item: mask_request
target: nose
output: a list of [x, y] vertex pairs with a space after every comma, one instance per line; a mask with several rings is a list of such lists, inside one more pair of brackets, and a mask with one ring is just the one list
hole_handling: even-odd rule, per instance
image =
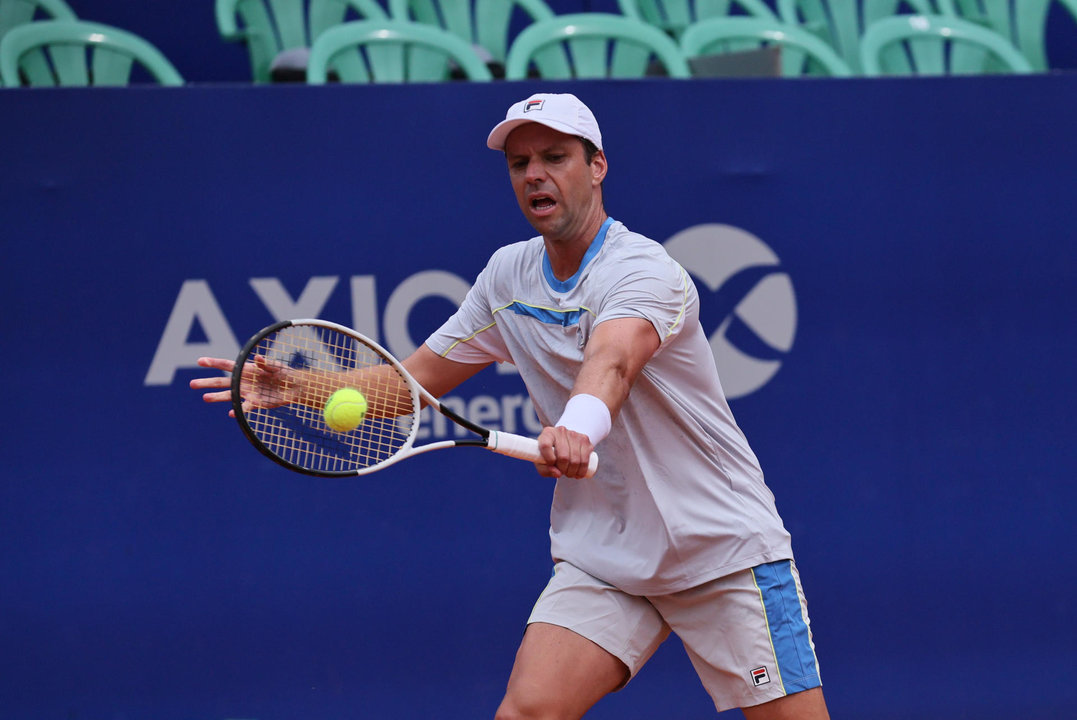
[[525, 173], [525, 180], [529, 183], [535, 183], [544, 179], [546, 175], [543, 163], [540, 158], [533, 158], [528, 161]]

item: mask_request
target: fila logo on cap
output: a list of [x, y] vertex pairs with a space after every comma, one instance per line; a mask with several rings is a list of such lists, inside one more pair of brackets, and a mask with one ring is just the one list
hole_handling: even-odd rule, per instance
[[770, 681], [769, 675], [766, 666], [752, 669], [750, 673], [755, 686], [769, 683]]
[[523, 112], [525, 113], [529, 112], [533, 110], [541, 110], [544, 103], [544, 99], [534, 99], [528, 101], [525, 105]]

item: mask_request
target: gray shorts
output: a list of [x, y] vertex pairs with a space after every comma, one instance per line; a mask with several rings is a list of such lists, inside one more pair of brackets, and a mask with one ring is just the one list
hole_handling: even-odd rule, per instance
[[532, 611], [529, 622], [542, 622], [564, 627], [584, 636], [621, 660], [634, 676], [672, 631], [680, 638], [702, 682], [719, 711], [756, 705], [821, 685], [804, 596], [795, 564], [790, 559], [766, 564], [717, 579], [691, 589], [667, 595], [643, 597], [627, 594], [565, 562], [556, 563], [554, 574]]

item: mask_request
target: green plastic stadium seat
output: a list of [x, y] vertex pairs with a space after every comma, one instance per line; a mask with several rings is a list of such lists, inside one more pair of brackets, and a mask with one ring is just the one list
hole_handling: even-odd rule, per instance
[[347, 21], [388, 19], [388, 15], [377, 0], [216, 0], [215, 10], [218, 30], [224, 40], [245, 43], [249, 55], [253, 81], [257, 83], [269, 83], [275, 80], [290, 81], [305, 81], [307, 59], [312, 43], [324, 30]]
[[129, 32], [103, 24], [68, 20], [50, 20], [24, 24], [10, 30], [0, 41], [0, 76], [6, 86], [124, 86], [130, 84], [132, 71], [136, 64], [144, 68], [153, 81], [164, 85], [177, 86], [183, 84], [183, 78], [166, 57], [149, 42]]
[[1033, 72], [1031, 64], [1006, 38], [979, 25], [950, 16], [904, 16], [884, 19], [871, 24], [861, 40], [862, 67], [865, 75], [942, 75]]
[[860, 39], [867, 26], [880, 19], [901, 14], [916, 14], [929, 15], [938, 12], [933, 0], [777, 0], [778, 14], [785, 22], [808, 30], [830, 45], [854, 72], [860, 72]]
[[454, 68], [470, 81], [490, 81], [492, 76], [484, 61], [475, 53], [470, 43], [447, 31], [432, 26], [402, 21], [387, 20], [350, 22], [326, 30], [314, 42], [307, 71], [309, 84], [326, 84], [331, 69], [343, 83], [384, 83], [439, 82], [451, 79]]
[[12, 28], [26, 23], [48, 19], [77, 20], [76, 14], [64, 0], [0, 0], [0, 38]]
[[1077, 21], [1077, 0], [938, 0], [940, 13], [953, 14], [965, 20], [975, 22], [995, 31], [1011, 41], [1030, 62], [1035, 71], [1043, 71], [1049, 68], [1046, 44], [1047, 27], [1050, 13], [1056, 3], [1067, 11], [1073, 19]]
[[554, 12], [544, 0], [387, 0], [390, 13], [394, 19], [412, 21], [436, 26], [453, 33], [474, 45], [477, 51], [497, 73], [501, 73], [515, 32], [535, 22], [554, 17]]
[[543, 79], [620, 79], [645, 77], [657, 67], [671, 78], [691, 78], [689, 66], [678, 44], [661, 30], [636, 19], [615, 14], [597, 13], [579, 13], [560, 16], [533, 24], [520, 33], [510, 48], [506, 64], [506, 78], [510, 80], [527, 79], [533, 72]]
[[[9, 29], [26, 23], [50, 19], [77, 20], [77, 16], [64, 0], [0, 0], [0, 39]], [[5, 86], [0, 78], [0, 87]]]
[[623, 15], [635, 18], [662, 29], [675, 38], [680, 38], [686, 28], [696, 22], [717, 17], [757, 17], [777, 21], [777, 16], [768, 4], [762, 0], [618, 0], [619, 9]]
[[795, 77], [807, 74], [809, 66], [820, 68], [828, 75], [842, 77], [852, 75], [850, 68], [829, 45], [810, 33], [794, 26], [784, 25], [777, 21], [744, 17], [728, 17], [703, 20], [690, 26], [684, 33], [681, 40], [682, 49], [686, 57], [692, 58], [704, 55], [745, 50], [743, 42], [747, 40], [757, 46], [777, 46], [781, 48], [781, 74], [785, 77]]

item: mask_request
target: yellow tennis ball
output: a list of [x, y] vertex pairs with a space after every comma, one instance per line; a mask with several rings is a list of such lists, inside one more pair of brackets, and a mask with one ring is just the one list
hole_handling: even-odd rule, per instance
[[367, 401], [363, 394], [354, 388], [343, 388], [333, 393], [324, 408], [323, 415], [327, 426], [338, 433], [350, 432], [360, 425], [364, 420], [368, 407]]

